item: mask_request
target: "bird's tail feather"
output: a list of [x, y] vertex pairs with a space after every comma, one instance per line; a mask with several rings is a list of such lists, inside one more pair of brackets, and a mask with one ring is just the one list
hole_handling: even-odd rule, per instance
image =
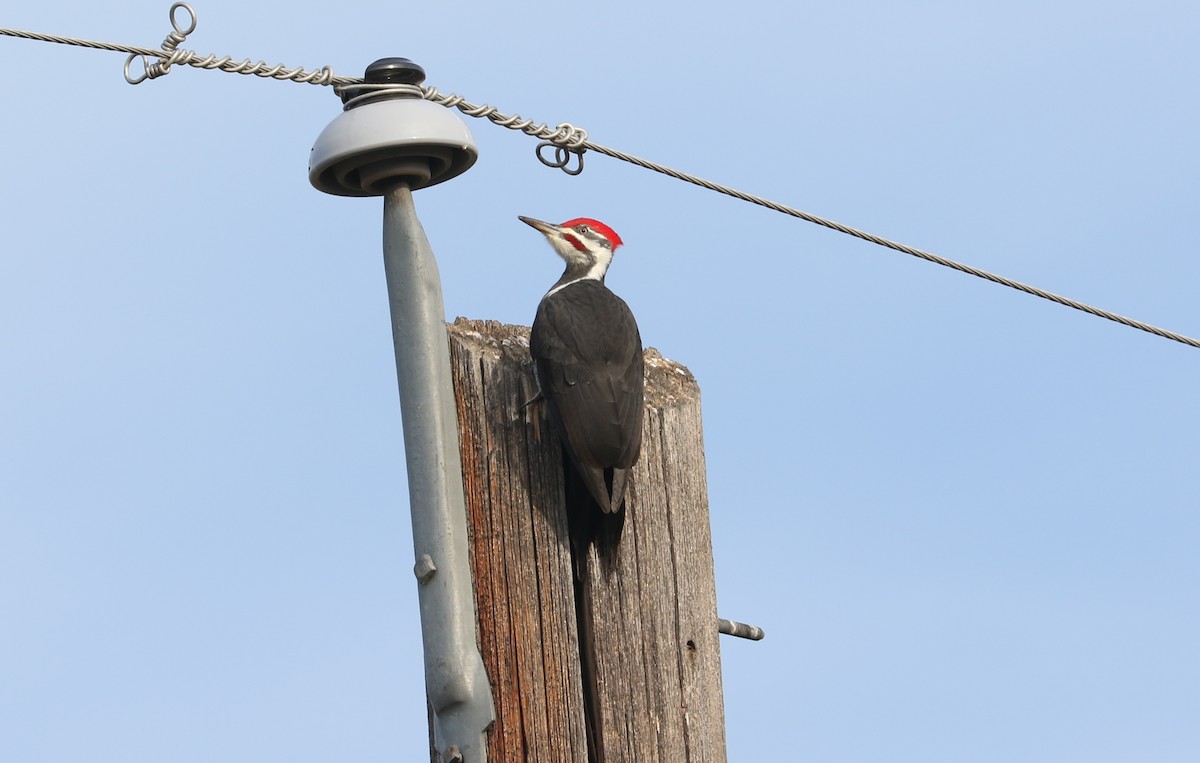
[[597, 502], [587, 481], [574, 466], [569, 458], [564, 457], [566, 507], [569, 532], [572, 544], [572, 553], [577, 577], [582, 577], [586, 567], [589, 546], [596, 548], [602, 571], [607, 575], [617, 568], [617, 551], [625, 521], [625, 508], [623, 499], [616, 511], [605, 512]]

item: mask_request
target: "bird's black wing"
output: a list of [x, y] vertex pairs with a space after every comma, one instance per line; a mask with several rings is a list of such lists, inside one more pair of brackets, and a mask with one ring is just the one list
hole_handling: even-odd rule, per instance
[[563, 438], [573, 458], [581, 465], [602, 469], [625, 469], [635, 463], [640, 453], [644, 394], [642, 345], [635, 319], [627, 304], [598, 281], [585, 281], [569, 286], [541, 300], [531, 334], [531, 353], [536, 361], [540, 388], [551, 404]]

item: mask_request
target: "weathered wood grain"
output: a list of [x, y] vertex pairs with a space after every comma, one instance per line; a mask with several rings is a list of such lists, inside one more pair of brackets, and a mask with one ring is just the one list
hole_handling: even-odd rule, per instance
[[[511, 763], [562, 761], [694, 763], [725, 760], [724, 725], [715, 595], [698, 386], [686, 369], [647, 350], [647, 411], [642, 454], [630, 480], [625, 527], [615, 565], [605, 569], [592, 550], [577, 601], [565, 512], [561, 448], [543, 405], [524, 406], [535, 394], [526, 328], [459, 318], [450, 328], [452, 365], [456, 391], [481, 648], [494, 692], [497, 722], [489, 734], [489, 761]], [[593, 692], [594, 749], [589, 752], [586, 691]], [[587, 629], [582, 665], [578, 621]]]

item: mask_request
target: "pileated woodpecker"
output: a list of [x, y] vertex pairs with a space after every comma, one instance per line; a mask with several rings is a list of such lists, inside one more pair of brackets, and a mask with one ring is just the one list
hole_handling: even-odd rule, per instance
[[541, 232], [567, 264], [562, 275], [540, 301], [529, 340], [540, 393], [547, 401], [567, 457], [586, 490], [573, 502], [568, 478], [568, 517], [586, 536], [593, 534], [601, 518], [593, 507], [576, 505], [589, 497], [602, 515], [618, 514], [623, 509], [627, 472], [639, 457], [642, 437], [644, 389], [642, 340], [634, 317], [626, 303], [605, 286], [604, 280], [616, 249], [624, 243], [616, 232], [601, 222], [584, 217], [556, 225], [520, 215], [521, 220]]

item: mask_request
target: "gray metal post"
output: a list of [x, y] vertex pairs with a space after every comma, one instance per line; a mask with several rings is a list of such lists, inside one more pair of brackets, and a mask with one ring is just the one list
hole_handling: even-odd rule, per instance
[[319, 135], [310, 156], [309, 179], [318, 190], [341, 196], [385, 196], [383, 246], [403, 422], [428, 697], [433, 713], [434, 743], [443, 763], [487, 763], [485, 732], [495, 719], [490, 684], [475, 640], [476, 618], [467, 538], [466, 515], [457, 424], [440, 279], [434, 255], [415, 212], [411, 190], [444, 182], [468, 170], [478, 156], [474, 141], [464, 123], [446, 109], [421, 99], [422, 68], [405, 58], [377, 60], [366, 69], [364, 84], [348, 86], [340, 91], [346, 110]]
[[435, 258], [415, 211], [411, 190], [403, 184], [385, 195], [383, 248], [401, 402], [413, 532], [418, 577], [427, 691], [436, 719], [435, 737], [444, 756], [454, 744], [466, 761], [485, 760], [484, 732], [494, 719], [490, 685], [476, 644], [473, 590], [470, 568], [459, 441], [440, 279]]

